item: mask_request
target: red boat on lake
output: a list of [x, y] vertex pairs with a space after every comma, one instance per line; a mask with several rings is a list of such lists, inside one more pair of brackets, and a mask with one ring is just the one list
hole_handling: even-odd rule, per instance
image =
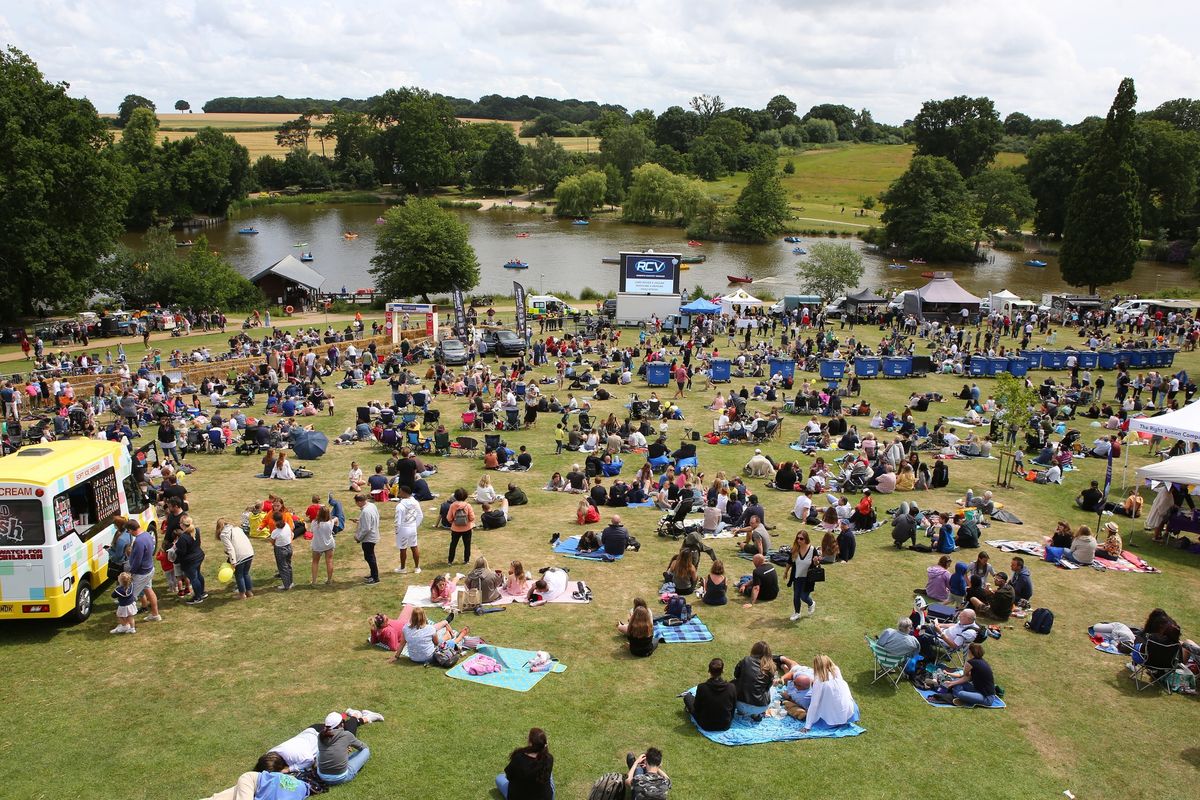
[[753, 282], [752, 278], [748, 276], [737, 276], [727, 275], [727, 278], [730, 284], [749, 284]]

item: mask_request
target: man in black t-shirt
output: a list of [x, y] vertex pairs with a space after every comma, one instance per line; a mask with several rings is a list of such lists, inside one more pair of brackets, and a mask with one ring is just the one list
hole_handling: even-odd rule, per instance
[[582, 493], [586, 491], [586, 476], [580, 471], [577, 465], [564, 477], [570, 487], [568, 491], [576, 493]]
[[744, 604], [744, 608], [750, 608], [758, 602], [772, 601], [778, 597], [779, 589], [778, 575], [775, 566], [766, 560], [762, 554], [756, 554], [753, 558], [754, 568], [751, 576], [751, 580], [740, 588], [741, 593], [748, 598], [749, 602]]
[[171, 475], [166, 478], [160, 491], [161, 500], [165, 503], [174, 498], [179, 500], [181, 507], [184, 512], [188, 511], [189, 506], [186, 499], [188, 492], [186, 488], [178, 483], [178, 479], [175, 475]]
[[1077, 506], [1083, 510], [1090, 512], [1096, 512], [1100, 503], [1103, 498], [1103, 493], [1099, 490], [1097, 481], [1093, 480], [1088, 489], [1083, 490], [1076, 499]]
[[418, 467], [417, 463], [412, 457], [409, 448], [404, 448], [401, 453], [401, 457], [396, 464], [397, 472], [396, 478], [399, 485], [407, 485], [411, 486], [415, 485]]

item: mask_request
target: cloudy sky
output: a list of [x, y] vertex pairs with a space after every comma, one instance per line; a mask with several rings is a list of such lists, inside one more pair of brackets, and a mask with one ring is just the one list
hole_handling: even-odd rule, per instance
[[0, 3], [0, 41], [27, 52], [51, 80], [69, 82], [73, 94], [90, 98], [100, 111], [113, 111], [128, 92], [148, 96], [164, 111], [181, 97], [197, 108], [210, 97], [228, 95], [366, 97], [400, 85], [418, 85], [440, 93], [473, 98], [489, 93], [589, 99], [660, 111], [700, 93], [720, 94], [729, 106], [760, 108], [776, 93], [787, 94], [802, 110], [829, 101], [873, 110], [876, 120], [895, 123], [914, 116], [924, 99], [984, 94], [993, 98], [1002, 115], [1014, 110], [1071, 121], [1106, 111], [1121, 76], [1134, 76], [1143, 111], [1173, 97], [1200, 97], [1200, 18], [1192, 0], [1153, 0], [1135, 5], [1104, 0], [1007, 0], [1003, 3], [974, 0], [685, 0], [442, 0], [435, 2], [280, 0], [45, 0]]

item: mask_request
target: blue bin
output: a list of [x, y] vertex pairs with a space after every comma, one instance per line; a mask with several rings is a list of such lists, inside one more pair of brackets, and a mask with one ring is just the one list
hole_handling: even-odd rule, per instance
[[846, 365], [846, 361], [839, 359], [821, 359], [819, 367], [820, 377], [826, 380], [839, 380], [844, 376]]
[[794, 378], [795, 368], [795, 362], [790, 360], [771, 358], [768, 363], [769, 372], [770, 376], [780, 375], [786, 379], [790, 379]]
[[1026, 361], [1028, 369], [1042, 369], [1044, 352], [1040, 350], [1034, 350], [1032, 351], [1024, 351], [1020, 354]]
[[1093, 351], [1082, 351], [1077, 354], [1077, 362], [1080, 369], [1097, 369], [1099, 362], [1099, 354]]
[[1167, 349], [1162, 351], [1162, 362], [1161, 366], [1169, 367], [1173, 365], [1174, 358], [1177, 352], [1175, 349]]
[[729, 382], [731, 374], [731, 363], [729, 359], [720, 358], [711, 360], [711, 380], [714, 382]]
[[1126, 351], [1128, 364], [1132, 368], [1139, 368], [1149, 366], [1151, 351], [1140, 349]]
[[970, 367], [970, 375], [975, 376], [988, 376], [990, 363], [988, 358], [983, 356], [975, 356], [971, 358]]
[[912, 357], [889, 356], [882, 359], [884, 375], [888, 377], [897, 377], [901, 378], [909, 376], [912, 370]]
[[876, 377], [879, 373], [881, 369], [881, 362], [880, 358], [874, 357], [856, 357], [854, 363], [854, 368], [856, 375], [860, 378]]
[[646, 374], [647, 385], [654, 387], [664, 387], [669, 384], [670, 372], [670, 364], [663, 362], [653, 362], [648, 364], [647, 363]]
[[1029, 364], [1027, 359], [1023, 356], [1018, 356], [1007, 359], [1006, 369], [1000, 371], [1005, 371], [1015, 377], [1024, 377], [1029, 369]]
[[1042, 367], [1046, 369], [1060, 370], [1065, 368], [1066, 364], [1067, 356], [1066, 352], [1056, 351], [1044, 351], [1042, 357]]
[[988, 359], [989, 363], [988, 370], [989, 375], [996, 375], [1001, 374], [1007, 371], [1010, 359], [1007, 357], [993, 357]]
[[1097, 353], [1098, 359], [1098, 367], [1102, 370], [1111, 370], [1115, 369], [1118, 359], [1118, 353], [1114, 351], [1101, 351]]

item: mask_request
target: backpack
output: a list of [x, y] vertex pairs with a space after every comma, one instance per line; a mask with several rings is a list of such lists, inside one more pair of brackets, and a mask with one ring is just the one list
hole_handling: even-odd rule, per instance
[[460, 527], [466, 527], [469, 523], [469, 519], [467, 509], [465, 505], [460, 505], [454, 514], [452, 521], [453, 524]]
[[684, 597], [677, 594], [672, 594], [667, 602], [665, 612], [666, 616], [682, 621], [687, 621], [692, 617], [691, 610]]
[[435, 666], [447, 669], [454, 667], [458, 662], [461, 657], [461, 651], [456, 647], [443, 645], [436, 648], [431, 658], [429, 663]]
[[625, 796], [625, 789], [624, 776], [618, 773], [608, 773], [599, 778], [593, 785], [588, 796], [588, 800], [622, 800]]
[[1054, 614], [1051, 610], [1044, 608], [1039, 608], [1034, 610], [1029, 620], [1025, 623], [1025, 627], [1033, 632], [1041, 634], [1048, 634], [1051, 632], [1054, 620]]

